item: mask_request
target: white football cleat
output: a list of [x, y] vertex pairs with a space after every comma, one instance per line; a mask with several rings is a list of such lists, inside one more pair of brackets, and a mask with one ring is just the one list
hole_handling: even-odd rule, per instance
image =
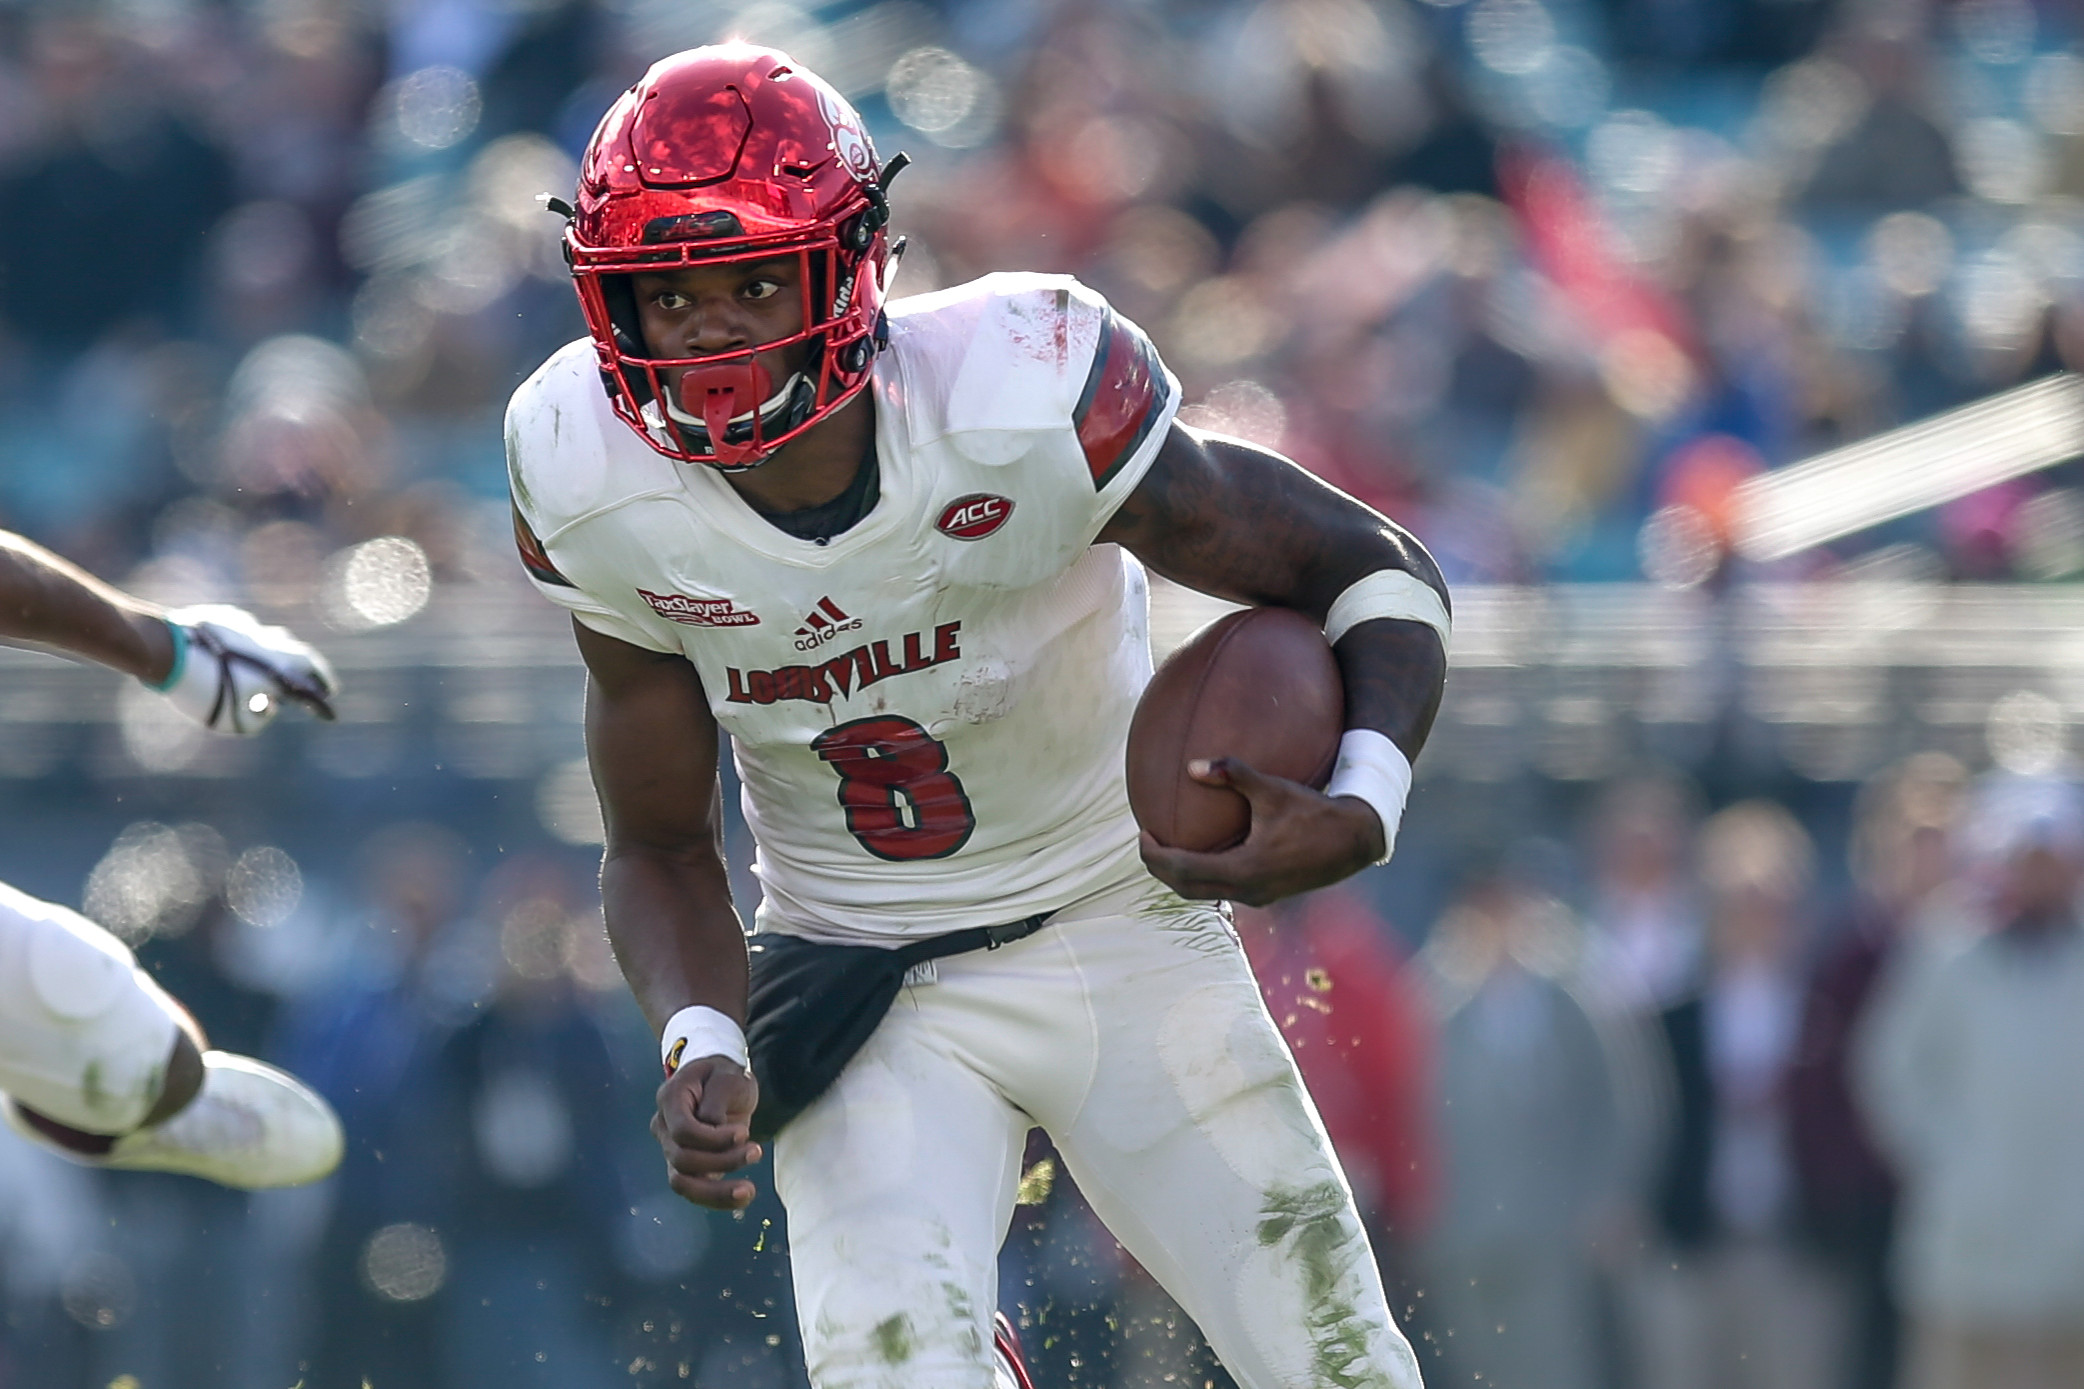
[[4, 1107], [11, 1127], [49, 1148], [84, 1165], [115, 1169], [171, 1172], [200, 1177], [232, 1188], [257, 1189], [303, 1185], [324, 1178], [339, 1165], [345, 1140], [340, 1122], [326, 1101], [287, 1072], [238, 1054], [211, 1050], [203, 1054], [204, 1080], [195, 1098], [169, 1120], [119, 1137], [104, 1156], [87, 1156], [61, 1147], [26, 1124], [11, 1102]]

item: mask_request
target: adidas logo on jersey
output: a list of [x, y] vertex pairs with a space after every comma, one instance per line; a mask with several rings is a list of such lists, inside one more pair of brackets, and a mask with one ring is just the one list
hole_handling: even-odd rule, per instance
[[795, 650], [812, 651], [842, 632], [857, 630], [862, 626], [862, 619], [850, 617], [828, 596], [821, 599], [802, 625], [795, 629]]

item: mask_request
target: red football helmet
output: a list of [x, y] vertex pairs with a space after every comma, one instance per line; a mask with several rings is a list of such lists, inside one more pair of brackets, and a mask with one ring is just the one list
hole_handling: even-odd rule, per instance
[[[565, 249], [613, 408], [649, 445], [670, 457], [734, 472], [755, 466], [861, 391], [884, 336], [882, 307], [888, 251], [883, 180], [903, 164], [901, 154], [882, 170], [858, 114], [832, 87], [776, 50], [731, 44], [690, 49], [658, 62], [608, 110], [583, 155], [575, 210], [552, 204], [569, 215]], [[799, 258], [804, 329], [792, 336], [739, 351], [698, 358], [653, 358], [640, 335], [632, 273], [790, 256]], [[804, 341], [814, 344], [802, 369], [776, 389], [755, 353]], [[666, 390], [664, 374], [679, 370], [676, 392]]]

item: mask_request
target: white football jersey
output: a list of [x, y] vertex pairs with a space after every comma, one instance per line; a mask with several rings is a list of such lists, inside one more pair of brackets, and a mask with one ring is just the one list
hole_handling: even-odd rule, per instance
[[824, 940], [886, 940], [1011, 921], [1059, 907], [1142, 871], [1122, 771], [1127, 721], [1150, 672], [1143, 570], [1117, 547], [1092, 541], [1156, 456], [1181, 392], [1142, 333], [1069, 277], [1006, 273], [890, 306], [890, 343], [872, 372], [881, 493], [870, 513], [826, 544], [794, 538], [760, 517], [716, 471], [658, 455], [611, 412], [590, 339], [563, 348], [514, 393], [505, 427], [519, 546], [536, 587], [593, 629], [649, 649], [684, 654], [696, 667], [719, 725], [731, 735], [764, 894], [757, 925]]

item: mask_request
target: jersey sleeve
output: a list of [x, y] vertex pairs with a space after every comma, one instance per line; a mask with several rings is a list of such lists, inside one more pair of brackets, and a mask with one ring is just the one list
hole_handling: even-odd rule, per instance
[[1103, 308], [1097, 340], [1073, 414], [1073, 424], [1096, 492], [1104, 494], [1126, 475], [1139, 476], [1154, 456], [1166, 425], [1177, 408], [1178, 385], [1168, 372], [1144, 331], [1110, 308]]
[[575, 619], [592, 630], [649, 650], [674, 653], [678, 648], [649, 633], [605, 605], [590, 598], [557, 568], [516, 501], [513, 507], [514, 536], [522, 567], [533, 587], [546, 598], [570, 611]]
[[1142, 329], [1112, 308], [1102, 295], [1068, 275], [998, 271], [967, 284], [900, 302], [891, 316], [911, 390], [903, 409], [916, 440], [947, 439], [964, 458], [987, 470], [1021, 461], [1043, 470], [1038, 480], [1055, 499], [1061, 520], [1088, 543], [1137, 485], [1157, 453], [1181, 401], [1181, 388]]
[[1077, 392], [1070, 419], [1094, 501], [1093, 530], [1098, 531], [1138, 485], [1158, 453], [1181, 402], [1181, 385], [1165, 366], [1146, 332], [1088, 289], [1073, 299], [1071, 340], [1081, 346], [1090, 342], [1090, 350], [1072, 362]]
[[557, 466], [553, 450], [542, 447], [534, 427], [543, 407], [545, 373], [539, 373], [516, 392], [507, 410], [505, 436], [515, 544], [524, 573], [539, 594], [571, 612], [580, 623], [600, 633], [655, 652], [676, 653], [681, 648], [667, 636], [650, 630], [639, 621], [591, 593], [567, 572], [573, 565], [559, 562], [541, 536], [558, 534], [558, 527], [543, 515], [542, 494], [556, 490], [545, 486], [544, 468]]

